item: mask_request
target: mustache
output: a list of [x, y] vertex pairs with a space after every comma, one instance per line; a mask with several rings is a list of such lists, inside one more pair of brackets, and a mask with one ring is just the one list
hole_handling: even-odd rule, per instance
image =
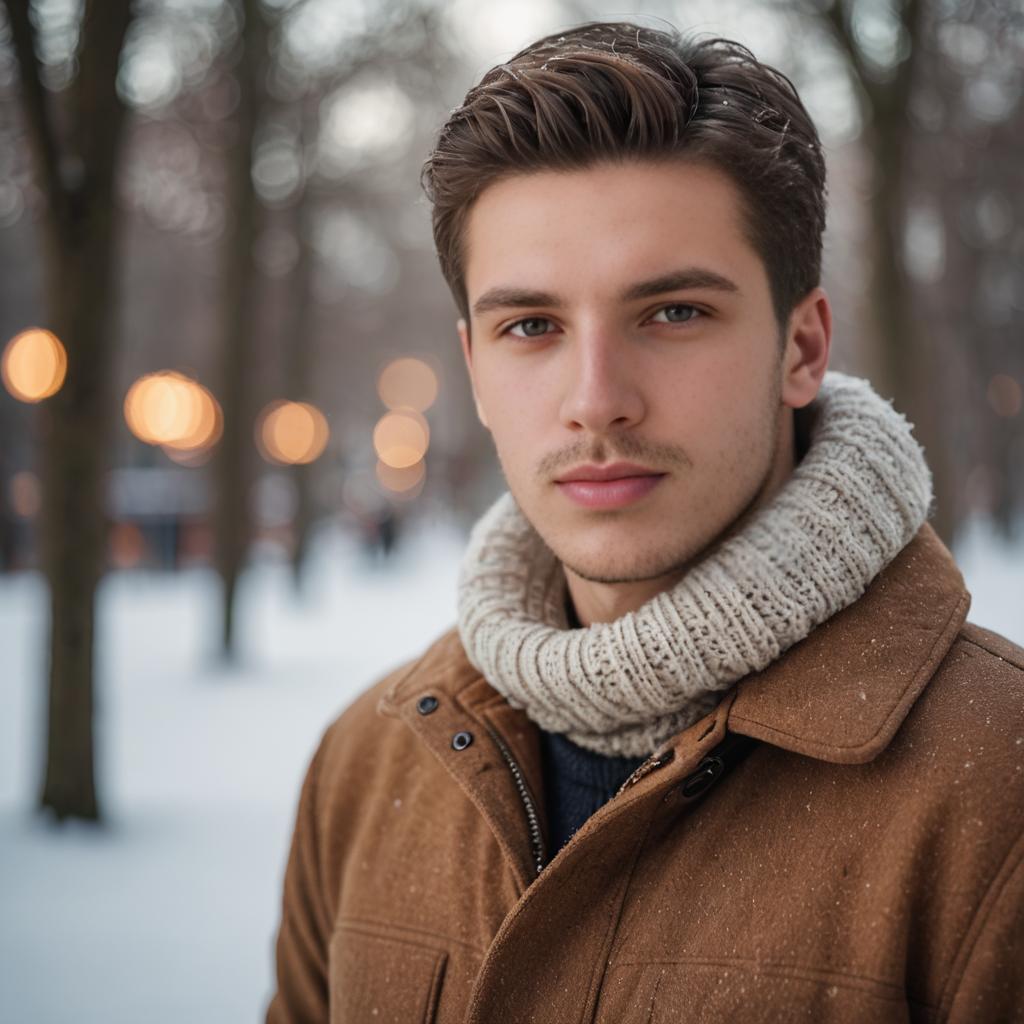
[[621, 460], [635, 462], [656, 470], [688, 467], [693, 464], [685, 451], [679, 446], [646, 440], [629, 435], [624, 435], [611, 439], [599, 438], [579, 441], [547, 454], [538, 463], [537, 472], [540, 476], [549, 478], [582, 463], [591, 463], [599, 465]]

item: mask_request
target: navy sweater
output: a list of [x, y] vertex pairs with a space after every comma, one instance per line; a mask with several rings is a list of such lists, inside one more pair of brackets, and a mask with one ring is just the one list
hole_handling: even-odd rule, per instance
[[608, 756], [589, 751], [577, 745], [561, 734], [540, 730], [543, 772], [549, 836], [549, 857], [553, 857], [590, 816], [612, 797], [628, 777], [646, 758], [635, 758]]

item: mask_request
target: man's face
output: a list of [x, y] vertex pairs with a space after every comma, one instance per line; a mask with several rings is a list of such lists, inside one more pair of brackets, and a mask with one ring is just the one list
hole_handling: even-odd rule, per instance
[[465, 275], [472, 329], [460, 328], [479, 413], [491, 433], [511, 492], [528, 519], [567, 568], [584, 579], [602, 582], [654, 580], [679, 571], [759, 500], [777, 476], [790, 435], [784, 391], [785, 365], [765, 267], [742, 233], [739, 194], [727, 177], [713, 169], [695, 164], [634, 162], [567, 172], [535, 172], [505, 179], [485, 189], [470, 211], [465, 236]]

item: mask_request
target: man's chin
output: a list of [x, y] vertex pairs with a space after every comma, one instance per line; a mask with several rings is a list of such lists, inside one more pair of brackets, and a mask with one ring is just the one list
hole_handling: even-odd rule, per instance
[[564, 556], [558, 550], [554, 552], [566, 569], [582, 580], [600, 584], [631, 584], [661, 580], [669, 582], [680, 577], [693, 562], [693, 552], [688, 548], [666, 557], [663, 553], [656, 557], [648, 553], [638, 553], [632, 556], [620, 554], [610, 558], [607, 551], [588, 555], [577, 552], [565, 551]]

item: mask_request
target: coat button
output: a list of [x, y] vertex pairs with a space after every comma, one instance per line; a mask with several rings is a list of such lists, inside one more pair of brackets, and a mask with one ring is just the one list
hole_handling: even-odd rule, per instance
[[704, 759], [698, 767], [697, 771], [690, 775], [681, 785], [681, 790], [684, 797], [692, 799], [701, 795], [714, 784], [721, 775], [725, 766], [723, 759], [717, 756], [711, 756]]
[[473, 741], [473, 736], [471, 732], [465, 731], [460, 731], [455, 734], [452, 739], [452, 747], [457, 751], [465, 750]]
[[418, 700], [417, 705], [417, 711], [422, 715], [426, 715], [431, 713], [436, 710], [439, 705], [438, 699], [431, 695], [425, 695]]

